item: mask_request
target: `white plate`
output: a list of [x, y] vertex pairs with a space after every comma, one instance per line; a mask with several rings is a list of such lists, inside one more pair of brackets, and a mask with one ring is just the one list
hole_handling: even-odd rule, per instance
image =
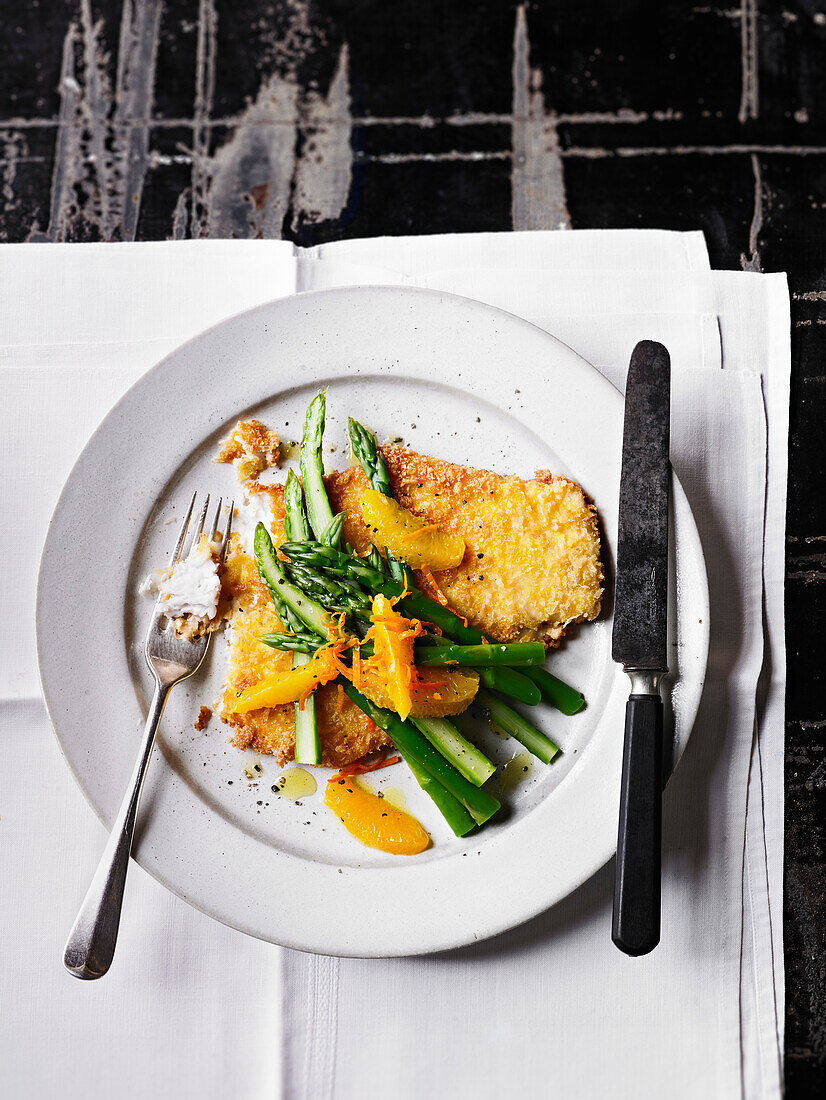
[[[302, 412], [315, 389], [327, 385], [329, 466], [346, 464], [345, 429], [348, 414], [426, 454], [524, 476], [541, 467], [576, 478], [594, 499], [600, 512], [609, 589], [600, 621], [573, 630], [549, 666], [584, 691], [589, 706], [573, 719], [539, 707], [531, 715], [565, 750], [549, 768], [537, 764], [505, 798], [509, 815], [467, 840], [456, 839], [401, 765], [370, 778], [369, 783], [404, 787], [409, 809], [430, 829], [434, 845], [418, 857], [391, 857], [358, 845], [322, 805], [321, 792], [294, 805], [270, 790], [283, 770], [265, 756], [257, 785], [243, 776], [248, 757], [227, 744], [227, 731], [215, 717], [202, 734], [192, 727], [199, 705], [216, 700], [223, 662], [219, 637], [201, 674], [172, 692], [143, 797], [135, 854], [139, 863], [178, 895], [221, 921], [261, 938], [296, 948], [338, 955], [383, 956], [428, 952], [472, 942], [524, 921], [568, 894], [610, 858], [615, 848], [627, 678], [610, 659], [610, 580], [615, 547], [623, 405], [617, 390], [569, 348], [513, 315], [455, 296], [410, 289], [360, 288], [291, 297], [240, 314], [190, 341], [142, 378], [108, 415], [79, 458], [55, 510], [42, 558], [37, 609], [39, 660], [47, 706], [66, 758], [89, 801], [107, 826], [112, 821], [131, 771], [150, 684], [140, 649], [151, 604], [136, 593], [142, 576], [167, 558], [182, 510], [194, 489], [225, 495], [237, 493], [232, 468], [213, 464], [216, 441], [239, 416], [256, 415], [288, 440], [300, 437]], [[708, 644], [708, 589], [698, 535], [685, 495], [675, 479], [671, 707], [676, 761], [688, 738], [701, 694]], [[520, 747], [476, 728], [473, 735], [501, 761], [513, 757]]]

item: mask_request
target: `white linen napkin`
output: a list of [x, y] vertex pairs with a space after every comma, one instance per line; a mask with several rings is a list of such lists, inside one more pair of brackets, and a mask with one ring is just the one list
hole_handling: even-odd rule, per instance
[[[489, 235], [346, 242], [301, 254], [282, 242], [205, 242], [128, 246], [6, 246], [0, 250], [0, 343], [2, 504], [13, 530], [7, 555], [11, 609], [0, 628], [0, 712], [8, 758], [0, 818], [6, 835], [0, 909], [4, 925], [3, 1003], [15, 1006], [0, 1041], [10, 1094], [221, 1096], [367, 1097], [391, 1087], [403, 1098], [449, 1090], [451, 1095], [610, 1096], [778, 1095], [782, 1040], [782, 575], [789, 360], [787, 302], [783, 278], [710, 272], [701, 235], [619, 231]], [[133, 866], [116, 964], [102, 983], [81, 984], [61, 972], [61, 944], [102, 847], [103, 834], [69, 777], [39, 703], [31, 624], [35, 570], [48, 516], [71, 464], [97, 421], [131, 381], [175, 344], [233, 312], [295, 289], [355, 281], [431, 284], [504, 305], [553, 331], [617, 382], [635, 339], [654, 336], [670, 346], [675, 364], [675, 459], [701, 524], [711, 577], [714, 648], [701, 719], [667, 795], [663, 943], [647, 960], [627, 960], [610, 945], [609, 867], [549, 914], [487, 945], [426, 959], [360, 962], [284, 952], [233, 933], [182, 904]], [[755, 687], [763, 656], [760, 604], [764, 578], [772, 673], [755, 711]], [[19, 951], [21, 929], [36, 951]], [[764, 467], [768, 413], [768, 484]]]

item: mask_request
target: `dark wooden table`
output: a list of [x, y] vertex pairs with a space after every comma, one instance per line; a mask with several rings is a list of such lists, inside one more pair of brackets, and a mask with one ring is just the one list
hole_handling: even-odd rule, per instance
[[648, 227], [704, 230], [714, 267], [788, 272], [792, 291], [793, 357], [787, 559], [788, 658], [786, 781], [786, 1073], [789, 1097], [826, 1095], [826, 707], [820, 689], [826, 623], [826, 507], [824, 449], [826, 317], [826, 2], [742, 0], [742, 7], [587, 0], [545, 0], [520, 6], [492, 0], [271, 0], [90, 2], [85, 0], [0, 1], [0, 241], [138, 240], [204, 236], [285, 237], [306, 245], [347, 237], [390, 234], [573, 227]]

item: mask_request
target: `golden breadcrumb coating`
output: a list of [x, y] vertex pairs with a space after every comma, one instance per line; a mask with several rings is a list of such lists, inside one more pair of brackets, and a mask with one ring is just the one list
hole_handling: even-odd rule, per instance
[[278, 465], [280, 458], [280, 444], [278, 434], [266, 428], [260, 421], [253, 419], [246, 421], [239, 421], [228, 437], [221, 442], [215, 461], [219, 463], [232, 463], [235, 467], [238, 478], [241, 482], [257, 478], [260, 473], [268, 467]]
[[[532, 480], [492, 473], [424, 456], [397, 445], [382, 446], [396, 500], [415, 514], [464, 540], [467, 548], [460, 566], [433, 575], [452, 608], [495, 641], [538, 640], [556, 646], [570, 623], [594, 619], [600, 612], [603, 576], [596, 510], [576, 483], [540, 470]], [[347, 511], [343, 537], [360, 552], [369, 548], [369, 530], [360, 518], [358, 503], [368, 481], [358, 465], [331, 474], [326, 480], [333, 511]], [[427, 579], [417, 572], [416, 579], [427, 592]]]
[[[222, 610], [229, 620], [227, 670], [218, 712], [221, 719], [233, 729], [233, 744], [237, 747], [275, 756], [280, 765], [294, 758], [295, 728], [293, 704], [261, 709], [242, 714], [233, 712], [233, 702], [239, 693], [269, 674], [291, 669], [292, 654], [267, 647], [259, 639], [262, 634], [283, 630], [265, 586], [260, 578], [254, 561], [242, 551], [236, 536], [232, 536], [222, 582]], [[322, 748], [322, 762], [325, 766], [342, 767], [389, 743], [389, 739], [343, 692], [335, 682], [320, 687], [315, 692], [317, 724]], [[283, 541], [283, 487], [262, 485], [258, 491], [266, 492], [270, 499], [274, 517], [272, 536], [276, 546]]]

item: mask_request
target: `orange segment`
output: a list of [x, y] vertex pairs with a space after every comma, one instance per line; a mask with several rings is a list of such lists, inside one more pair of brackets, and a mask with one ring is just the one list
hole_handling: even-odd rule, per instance
[[350, 833], [363, 844], [390, 854], [413, 855], [424, 851], [430, 844], [429, 836], [423, 827], [415, 818], [363, 787], [352, 777], [327, 782], [324, 798], [324, 804], [336, 814]]
[[414, 568], [441, 571], [459, 566], [464, 556], [466, 543], [460, 537], [446, 532], [410, 512], [393, 499], [373, 489], [365, 489], [362, 494], [359, 504], [362, 519], [369, 529], [369, 536], [372, 542], [381, 549], [387, 547], [395, 556]]
[[[415, 669], [416, 679], [409, 686], [410, 709], [407, 716], [415, 717], [456, 715], [465, 711], [477, 693], [479, 680], [478, 673], [468, 668], [455, 669], [429, 667]], [[395, 710], [395, 705], [385, 681], [368, 666], [364, 670], [359, 690], [372, 702], [381, 707]]]
[[[368, 634], [374, 645], [374, 654], [370, 667], [386, 691], [390, 706], [404, 719], [408, 717], [412, 704], [410, 689], [412, 679], [414, 638], [416, 632], [411, 627], [411, 622], [395, 611], [390, 600], [380, 594], [373, 598], [372, 626]], [[366, 667], [362, 674], [362, 684], [368, 671]]]
[[406, 618], [396, 611], [392, 601], [380, 594], [374, 597], [370, 628], [364, 639], [373, 643], [373, 656], [362, 662], [354, 651], [351, 679], [361, 692], [376, 705], [393, 710], [401, 717], [445, 716], [461, 713], [469, 706], [478, 688], [479, 676], [474, 670], [465, 668], [417, 668], [414, 664], [414, 641], [425, 632], [420, 621]]
[[233, 711], [241, 714], [262, 708], [275, 706], [300, 700], [305, 697], [318, 686], [335, 678], [339, 671], [331, 650], [322, 649], [305, 665], [295, 669], [278, 672], [266, 677], [254, 685], [244, 690], [233, 703]]

